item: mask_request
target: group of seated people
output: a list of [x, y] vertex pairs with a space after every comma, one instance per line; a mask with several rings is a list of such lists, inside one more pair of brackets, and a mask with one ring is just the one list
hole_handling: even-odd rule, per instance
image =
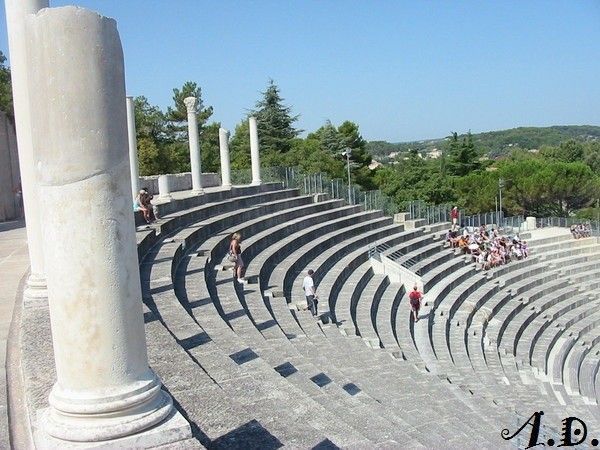
[[577, 224], [571, 225], [570, 230], [572, 234], [575, 239], [590, 237], [591, 235], [591, 227], [589, 223], [584, 224], [580, 223], [581, 224]]
[[151, 203], [153, 196], [148, 192], [147, 188], [142, 188], [139, 192], [134, 202], [133, 206], [134, 212], [141, 211], [145, 220], [148, 225], [157, 219], [154, 209], [153, 205]]
[[463, 228], [462, 232], [458, 231], [449, 230], [446, 235], [446, 245], [454, 249], [458, 249], [464, 254], [471, 255], [472, 260], [477, 262], [482, 269], [487, 270], [507, 263], [513, 260], [518, 260], [529, 257], [529, 249], [526, 241], [521, 241], [518, 235], [512, 237], [500, 234], [497, 229], [489, 229], [484, 225], [470, 232], [467, 228]]

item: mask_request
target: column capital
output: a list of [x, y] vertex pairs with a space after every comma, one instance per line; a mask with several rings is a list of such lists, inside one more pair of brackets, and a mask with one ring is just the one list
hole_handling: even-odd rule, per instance
[[196, 111], [197, 99], [194, 97], [186, 97], [183, 101], [187, 109], [188, 114], [191, 113], [195, 113]]

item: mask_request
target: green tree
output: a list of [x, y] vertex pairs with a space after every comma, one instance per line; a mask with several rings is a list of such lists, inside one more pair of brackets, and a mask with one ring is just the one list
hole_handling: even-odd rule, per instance
[[13, 103], [12, 96], [11, 75], [10, 68], [5, 65], [6, 59], [5, 55], [0, 51], [0, 110], [4, 111], [9, 117], [13, 118], [14, 116]]
[[174, 140], [187, 139], [187, 109], [184, 103], [184, 99], [188, 97], [196, 97], [196, 109], [198, 126], [200, 135], [203, 126], [213, 114], [213, 107], [209, 106], [205, 107], [202, 98], [202, 89], [194, 82], [188, 81], [183, 84], [181, 89], [173, 88], [173, 98], [174, 107], [168, 106], [166, 116], [168, 123], [168, 128], [171, 133]]
[[233, 135], [230, 141], [230, 148], [231, 168], [234, 170], [239, 170], [248, 169], [251, 167], [250, 150], [249, 127], [247, 120], [242, 120], [236, 127]]
[[214, 122], [205, 126], [202, 134], [200, 138], [201, 158], [203, 172], [218, 172], [220, 165], [219, 136], [219, 129], [222, 125], [218, 122]]
[[448, 173], [457, 176], [464, 176], [472, 171], [478, 169], [482, 166], [478, 160], [479, 155], [475, 147], [472, 136], [470, 132], [459, 141], [457, 133], [453, 132], [449, 139], [450, 139], [448, 155], [446, 163]]
[[161, 174], [163, 173], [167, 173], [168, 168], [161, 154], [161, 151], [154, 140], [149, 137], [141, 137], [137, 139], [138, 162], [140, 175], [144, 176]]
[[262, 154], [267, 155], [267, 160], [269, 154], [285, 153], [290, 150], [293, 139], [298, 136], [299, 131], [293, 127], [299, 116], [295, 116], [291, 115], [292, 108], [283, 104], [284, 99], [281, 97], [279, 88], [271, 78], [265, 91], [261, 93], [262, 97], [256, 104], [256, 110], [252, 113], [256, 116], [261, 152]]
[[150, 105], [148, 99], [144, 96], [139, 96], [134, 99], [136, 131], [138, 140], [142, 138], [150, 138], [156, 143], [163, 141], [167, 138], [166, 133], [166, 120], [164, 114], [158, 106]]

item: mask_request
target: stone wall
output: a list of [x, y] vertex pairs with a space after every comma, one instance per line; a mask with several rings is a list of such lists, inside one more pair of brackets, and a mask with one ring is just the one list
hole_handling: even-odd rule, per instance
[[[169, 174], [170, 182], [170, 191], [172, 192], [188, 190], [192, 190], [192, 181], [191, 172], [175, 174]], [[153, 175], [151, 176], [143, 176], [139, 177], [140, 184], [140, 188], [144, 187], [148, 188], [149, 192], [154, 195], [158, 195], [158, 175]], [[215, 173], [202, 173], [202, 187], [211, 187], [218, 186], [222, 183], [219, 174]]]
[[20, 184], [20, 179], [17, 148], [15, 130], [13, 121], [4, 112], [0, 111], [0, 222], [17, 219], [21, 216], [21, 208], [14, 191]]

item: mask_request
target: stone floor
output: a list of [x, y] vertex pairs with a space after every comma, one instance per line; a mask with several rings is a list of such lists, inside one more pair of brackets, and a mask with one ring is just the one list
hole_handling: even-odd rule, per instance
[[0, 449], [9, 448], [7, 402], [6, 363], [7, 339], [13, 311], [15, 297], [19, 284], [29, 267], [29, 262], [25, 228], [23, 222], [8, 222], [0, 224], [0, 347]]

